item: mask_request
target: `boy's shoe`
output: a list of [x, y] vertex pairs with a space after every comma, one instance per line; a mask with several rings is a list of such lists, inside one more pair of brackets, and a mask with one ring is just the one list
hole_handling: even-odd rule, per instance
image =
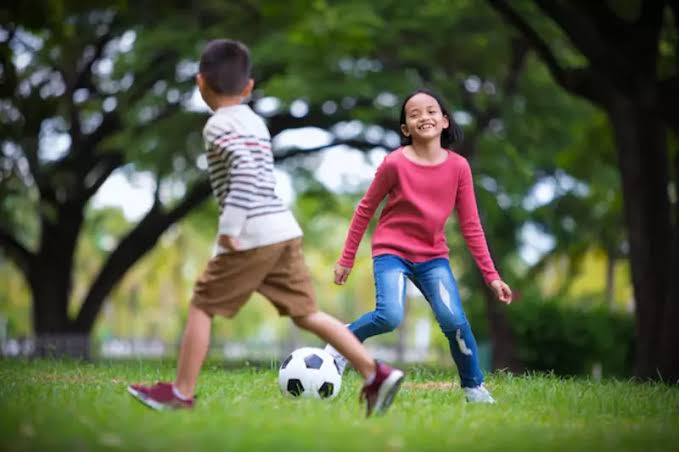
[[178, 409], [189, 409], [193, 407], [194, 403], [194, 399], [182, 399], [176, 396], [173, 390], [173, 385], [170, 383], [159, 382], [152, 386], [147, 386], [135, 384], [128, 386], [128, 392], [138, 400], [150, 408], [160, 411]]
[[344, 372], [348, 363], [347, 359], [342, 355], [331, 345], [327, 344], [323, 350], [333, 357], [335, 365], [340, 375], [343, 375]]
[[467, 402], [472, 403], [478, 403], [495, 404], [496, 402], [489, 392], [482, 383], [481, 385], [474, 387], [467, 387], [463, 388]]
[[404, 379], [404, 374], [401, 370], [395, 369], [383, 363], [376, 361], [376, 371], [372, 382], [364, 384], [361, 392], [360, 399], [365, 400], [367, 411], [366, 415], [369, 417], [374, 413], [379, 415], [385, 413], [391, 404], [401, 385]]

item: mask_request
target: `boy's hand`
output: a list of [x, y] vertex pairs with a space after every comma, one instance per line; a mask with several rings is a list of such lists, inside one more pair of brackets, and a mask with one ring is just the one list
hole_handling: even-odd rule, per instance
[[343, 285], [347, 280], [351, 271], [351, 268], [342, 266], [337, 262], [334, 269], [334, 274], [335, 278], [334, 282], [338, 285]]
[[224, 235], [219, 235], [218, 240], [218, 245], [224, 249], [225, 249], [231, 252], [236, 251], [238, 247], [237, 244], [236, 240], [230, 236]]
[[510, 304], [512, 300], [512, 292], [509, 286], [501, 280], [498, 279], [491, 282], [490, 286], [496, 298], [500, 301], [506, 304]]

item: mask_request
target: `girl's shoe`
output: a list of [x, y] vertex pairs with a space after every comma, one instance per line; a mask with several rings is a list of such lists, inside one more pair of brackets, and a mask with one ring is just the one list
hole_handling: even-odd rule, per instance
[[481, 385], [474, 387], [467, 387], [463, 388], [467, 402], [472, 403], [478, 403], [495, 404], [496, 402], [489, 392], [482, 383]]
[[347, 359], [342, 355], [331, 345], [327, 344], [323, 350], [333, 357], [335, 365], [340, 375], [343, 375], [344, 372], [348, 363]]

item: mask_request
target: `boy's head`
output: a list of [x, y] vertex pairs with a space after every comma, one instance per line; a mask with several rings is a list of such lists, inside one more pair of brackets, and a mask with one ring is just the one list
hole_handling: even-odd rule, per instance
[[201, 56], [199, 66], [199, 72], [197, 76], [197, 83], [203, 98], [212, 108], [211, 101], [219, 97], [247, 97], [250, 93], [254, 83], [250, 76], [251, 64], [249, 50], [245, 45], [237, 41], [226, 39], [217, 39], [209, 42], [205, 47]]

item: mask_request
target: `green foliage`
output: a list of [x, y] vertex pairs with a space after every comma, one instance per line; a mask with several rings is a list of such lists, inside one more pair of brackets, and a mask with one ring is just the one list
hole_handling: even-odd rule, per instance
[[171, 450], [237, 451], [270, 450], [320, 451], [371, 450], [453, 450], [478, 451], [495, 450], [558, 451], [589, 450], [622, 452], [643, 450], [674, 451], [679, 440], [679, 390], [665, 385], [606, 380], [599, 383], [590, 380], [557, 378], [551, 375], [531, 375], [520, 377], [503, 374], [491, 375], [487, 383], [499, 401], [496, 406], [478, 406], [466, 404], [457, 385], [451, 383], [453, 371], [416, 367], [407, 369], [407, 379], [390, 412], [384, 417], [366, 420], [356, 398], [361, 382], [353, 371], [344, 378], [342, 390], [337, 399], [328, 402], [285, 399], [279, 392], [276, 382], [276, 365], [261, 369], [249, 367], [229, 370], [216, 363], [207, 364], [200, 378], [197, 407], [191, 412], [157, 413], [145, 408], [126, 393], [128, 383], [173, 379], [174, 369], [170, 363], [136, 362], [69, 363], [49, 361], [1, 361], [0, 366], [0, 447], [4, 450], [32, 450], [70, 451], [75, 449], [164, 451]]
[[631, 376], [634, 345], [634, 317], [627, 313], [611, 311], [600, 305], [587, 306], [585, 300], [580, 306], [566, 305], [561, 300], [555, 299], [542, 300], [537, 294], [527, 294], [513, 304], [509, 310], [512, 326], [516, 335], [518, 355], [527, 368], [539, 371], [552, 371], [559, 375], [587, 375], [592, 373], [593, 366], [599, 366], [604, 376]]
[[[23, 139], [24, 155], [37, 152], [35, 137], [42, 119], [61, 117], [59, 133], [74, 135], [68, 108], [74, 107], [84, 119], [95, 117], [112, 98], [122, 127], [91, 151], [96, 155], [120, 151], [127, 172], [148, 171], [162, 183], [186, 187], [205, 174], [194, 164], [202, 151], [200, 131], [206, 115], [181, 109], [194, 88], [191, 68], [206, 40], [226, 36], [246, 41], [252, 48], [259, 95], [275, 96], [282, 100], [281, 114], [294, 99], [306, 99], [312, 112], [290, 126], [317, 126], [331, 132], [336, 122], [355, 119], [396, 131], [400, 99], [411, 89], [427, 84], [441, 92], [454, 111], [468, 113], [471, 121], [463, 127], [473, 145], [473, 165], [480, 210], [495, 261], [506, 279], [515, 286], [526, 272], [526, 265], [518, 258], [520, 228], [528, 221], [539, 222], [543, 229], [557, 238], [557, 252], [576, 258], [584, 245], [614, 247], [620, 243], [620, 197], [608, 125], [596, 111], [556, 87], [546, 69], [529, 53], [519, 73], [515, 91], [511, 87], [513, 33], [483, 2], [442, 0], [428, 1], [414, 8], [411, 3], [386, 0], [366, 2], [287, 1], [224, 2], [213, 0], [196, 3], [171, 2], [160, 8], [153, 2], [117, 2], [109, 9], [117, 13], [110, 29], [114, 43], [135, 36], [127, 51], [105, 53], [113, 65], [110, 74], [94, 74], [87, 99], [74, 105], [69, 96], [40, 96], [36, 85], [29, 99], [13, 98], [31, 107], [22, 109], [33, 126], [11, 127], [7, 141]], [[156, 249], [134, 267], [111, 295], [96, 335], [156, 335], [169, 339], [178, 336], [191, 285], [209, 254], [215, 228], [216, 208], [212, 201], [158, 243]], [[312, 175], [321, 157], [314, 155], [283, 166], [291, 172], [298, 196], [293, 208], [305, 231], [306, 251], [322, 308], [348, 321], [375, 306], [368, 235], [364, 239], [350, 283], [340, 289], [332, 284], [332, 267], [339, 254], [357, 195], [344, 197], [327, 191]], [[30, 12], [26, 2], [16, 2], [15, 17], [27, 30], [45, 39], [43, 48], [18, 77], [24, 81], [47, 66], [55, 78], [60, 69], [70, 76], [99, 36], [103, 2], [56, 1]], [[131, 227], [116, 211], [87, 212], [86, 223], [78, 246], [70, 311], [72, 315], [110, 249], [101, 240], [116, 243]], [[14, 167], [8, 177], [0, 177], [0, 225], [14, 232], [21, 242], [34, 245], [40, 233], [36, 218], [40, 201], [31, 178]], [[480, 339], [489, 338], [480, 281], [453, 221], [448, 231], [453, 263], [475, 331]], [[565, 194], [537, 211], [528, 209], [522, 204], [538, 180], [552, 176], [557, 168], [588, 184], [590, 197], [578, 198]], [[276, 316], [268, 305], [259, 299], [249, 305], [235, 322], [218, 322], [215, 334], [227, 339], [254, 336]], [[18, 293], [26, 299], [24, 291], [2, 294], [2, 309], [28, 317], [29, 306], [16, 304]], [[565, 39], [554, 24], [542, 19], [537, 27], [553, 44]], [[566, 45], [556, 46], [562, 61], [577, 62], [578, 57]], [[434, 327], [435, 342], [449, 363], [446, 341]], [[318, 114], [327, 100], [338, 102], [337, 113]], [[395, 96], [395, 105], [376, 101], [384, 92]], [[2, 148], [3, 163], [24, 160], [20, 154], [10, 159]], [[477, 90], [466, 89], [463, 82], [472, 79], [480, 84]], [[577, 228], [563, 227], [563, 219], [572, 217]], [[289, 322], [278, 322], [275, 329], [290, 329]], [[430, 315], [425, 306], [418, 306], [416, 314]], [[11, 288], [19, 287], [14, 273]]]

